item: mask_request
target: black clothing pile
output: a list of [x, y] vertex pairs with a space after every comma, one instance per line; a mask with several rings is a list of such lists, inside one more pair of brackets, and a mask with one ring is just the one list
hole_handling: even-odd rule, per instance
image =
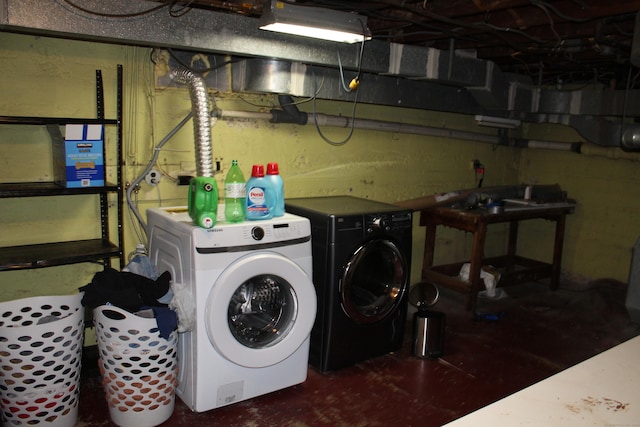
[[134, 273], [118, 271], [112, 268], [108, 268], [95, 274], [91, 282], [78, 290], [84, 293], [82, 305], [93, 309], [101, 305], [113, 305], [131, 312], [139, 311], [143, 307], [167, 307], [167, 305], [158, 302], [170, 289], [171, 276], [169, 272], [164, 272], [155, 281]]
[[112, 268], [108, 268], [95, 274], [91, 282], [78, 289], [84, 293], [82, 300], [83, 305], [92, 309], [102, 305], [112, 305], [136, 314], [152, 308], [158, 328], [159, 335], [163, 338], [168, 339], [170, 335], [177, 327], [178, 320], [177, 315], [167, 304], [158, 302], [170, 292], [171, 275], [168, 271], [163, 273], [155, 280], [134, 273], [123, 271], [118, 271]]

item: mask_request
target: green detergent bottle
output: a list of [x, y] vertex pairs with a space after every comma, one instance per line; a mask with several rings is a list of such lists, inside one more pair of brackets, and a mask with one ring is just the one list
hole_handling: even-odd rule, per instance
[[188, 199], [188, 213], [195, 225], [208, 229], [213, 228], [216, 222], [217, 215], [218, 199], [217, 183], [213, 177], [195, 177], [190, 180]]

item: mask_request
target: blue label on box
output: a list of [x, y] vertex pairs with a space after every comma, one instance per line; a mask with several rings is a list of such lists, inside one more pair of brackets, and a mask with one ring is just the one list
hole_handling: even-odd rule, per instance
[[64, 144], [64, 161], [65, 169], [64, 184], [69, 188], [93, 187], [105, 185], [105, 175], [103, 141], [103, 125], [67, 125]]

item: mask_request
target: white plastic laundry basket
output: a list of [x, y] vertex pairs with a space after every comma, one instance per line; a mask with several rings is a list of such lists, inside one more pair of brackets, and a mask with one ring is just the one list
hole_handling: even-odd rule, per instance
[[70, 427], [75, 425], [78, 412], [80, 372], [83, 340], [84, 312], [81, 301], [82, 294], [68, 296], [57, 296], [35, 297], [0, 303], [0, 391], [3, 426], [25, 426]]
[[103, 385], [112, 421], [122, 427], [149, 427], [158, 425], [167, 420], [173, 412], [175, 401], [175, 389], [177, 382], [177, 332], [173, 332], [167, 340], [159, 335], [156, 318], [145, 318], [133, 314], [114, 306], [101, 306], [94, 309], [94, 316], [99, 354], [99, 367], [102, 375]]

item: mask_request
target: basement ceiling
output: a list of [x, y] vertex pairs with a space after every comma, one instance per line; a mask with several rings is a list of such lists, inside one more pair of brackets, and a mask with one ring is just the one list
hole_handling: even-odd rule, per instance
[[368, 17], [368, 25], [374, 36], [364, 47], [278, 34], [259, 30], [257, 23], [263, 7], [263, 0], [0, 0], [0, 30], [40, 35], [153, 47], [191, 56], [193, 52], [210, 57], [207, 62], [218, 65], [230, 59], [232, 65], [207, 74], [207, 78], [228, 71], [230, 78], [216, 79], [211, 88], [220, 82], [231, 82], [233, 91], [272, 93], [346, 101], [355, 97], [342, 89], [343, 68], [349, 79], [357, 72], [367, 90], [356, 91], [357, 102], [513, 119], [533, 123], [552, 123], [570, 126], [588, 141], [600, 145], [640, 151], [640, 31], [633, 31], [640, 7], [640, 0], [429, 0], [415, 1], [385, 0], [369, 2], [316, 0], [299, 0], [296, 4], [357, 12]]
[[[355, 1], [321, 0], [297, 0], [296, 4], [354, 12], [368, 17], [368, 25], [375, 39], [389, 42], [446, 50], [466, 50], [478, 58], [493, 62], [504, 72], [528, 76], [533, 82], [561, 87], [566, 84], [601, 83], [614, 89], [626, 87], [629, 75], [638, 71], [630, 68], [630, 56], [636, 15], [640, 8], [640, 1], [635, 0], [405, 0]], [[163, 2], [175, 16], [185, 14], [194, 8], [258, 17], [262, 14], [263, 0], [202, 0], [182, 1], [168, 0]], [[634, 78], [631, 84], [640, 85]]]

